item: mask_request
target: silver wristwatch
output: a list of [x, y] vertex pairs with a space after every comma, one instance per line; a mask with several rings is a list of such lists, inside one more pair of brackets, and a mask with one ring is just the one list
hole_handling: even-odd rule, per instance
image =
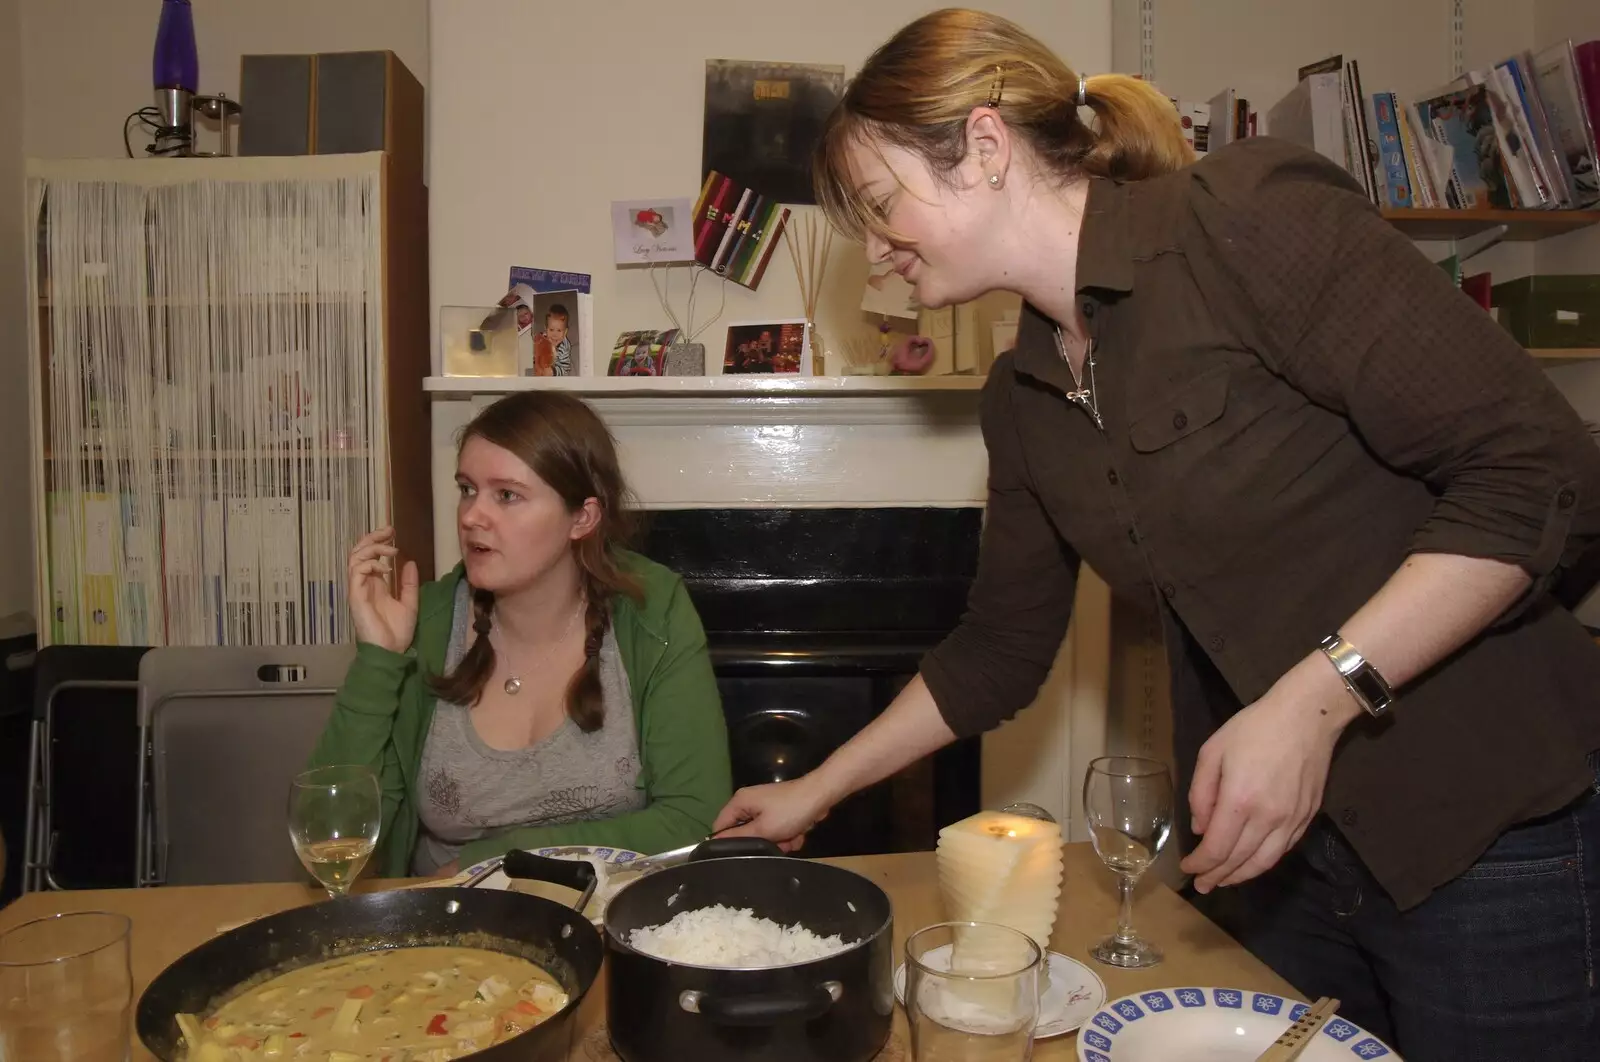
[[1395, 695], [1380, 673], [1347, 641], [1336, 631], [1324, 638], [1319, 647], [1341, 676], [1347, 689], [1367, 714], [1375, 718], [1384, 715], [1394, 703]]

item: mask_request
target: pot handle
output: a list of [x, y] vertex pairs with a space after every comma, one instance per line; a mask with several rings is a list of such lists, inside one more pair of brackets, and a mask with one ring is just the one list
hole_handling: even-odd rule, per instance
[[822, 1017], [843, 995], [842, 982], [834, 980], [820, 983], [810, 989], [796, 992], [722, 996], [695, 990], [687, 990], [680, 994], [679, 1001], [683, 1010], [703, 1015], [715, 1024], [735, 1026], [766, 1026], [793, 1020], [809, 1021]]
[[504, 856], [501, 868], [508, 878], [543, 881], [568, 887], [580, 893], [580, 899], [572, 909], [581, 913], [586, 907], [596, 888], [598, 881], [594, 867], [582, 860], [564, 860], [541, 856], [524, 850], [513, 849]]
[[701, 842], [687, 858], [691, 862], [730, 857], [767, 856], [783, 857], [785, 853], [774, 843], [761, 837], [714, 837]]

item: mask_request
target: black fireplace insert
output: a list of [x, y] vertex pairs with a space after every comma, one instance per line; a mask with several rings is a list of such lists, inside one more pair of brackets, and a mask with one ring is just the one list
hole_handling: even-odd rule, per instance
[[[975, 570], [982, 514], [978, 508], [887, 507], [883, 508], [662, 510], [647, 513], [639, 549], [683, 575], [706, 630], [726, 717], [736, 787], [792, 778], [808, 771], [877, 716], [916, 673], [922, 656], [958, 624]], [[829, 856], [932, 849], [940, 827], [979, 809], [980, 747], [968, 738], [844, 801], [809, 836], [804, 855]]]

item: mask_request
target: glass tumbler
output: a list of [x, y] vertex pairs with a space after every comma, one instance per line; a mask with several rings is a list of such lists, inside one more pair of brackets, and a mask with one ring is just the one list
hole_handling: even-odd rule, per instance
[[129, 945], [131, 923], [124, 915], [91, 911], [57, 915], [23, 923], [0, 935], [0, 1062], [128, 1062], [131, 1043], [132, 978]]

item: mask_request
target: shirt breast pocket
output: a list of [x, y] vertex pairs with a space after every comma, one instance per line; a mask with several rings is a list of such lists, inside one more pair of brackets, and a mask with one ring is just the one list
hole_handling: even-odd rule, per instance
[[1227, 371], [1211, 371], [1176, 389], [1136, 414], [1129, 425], [1130, 443], [1135, 451], [1142, 454], [1154, 454], [1204, 430], [1222, 419], [1227, 409], [1229, 388], [1229, 375]]

